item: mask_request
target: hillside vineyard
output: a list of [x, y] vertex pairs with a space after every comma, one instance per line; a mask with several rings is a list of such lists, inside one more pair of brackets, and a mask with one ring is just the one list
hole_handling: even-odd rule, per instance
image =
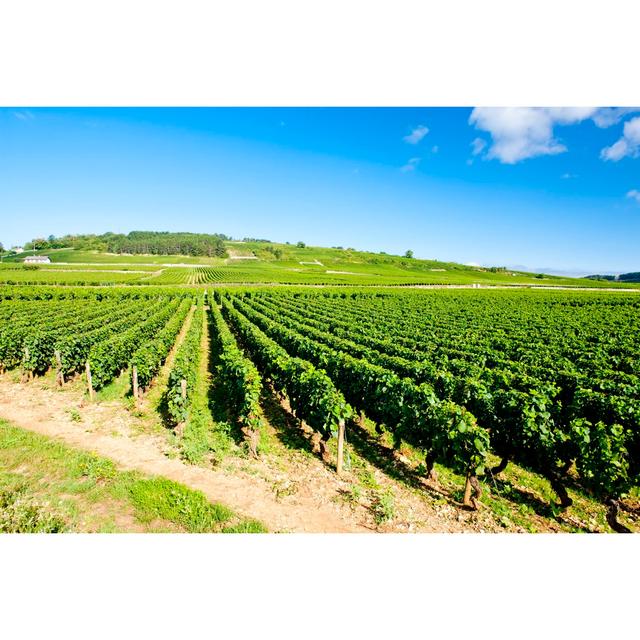
[[55, 369], [60, 382], [82, 375], [89, 395], [126, 373], [136, 394], [145, 393], [180, 335], [184, 333], [164, 392], [169, 420], [178, 426], [192, 419], [191, 397], [199, 382], [199, 353], [203, 332], [208, 332], [216, 369], [233, 415], [255, 451], [261, 423], [260, 394], [266, 392], [287, 401], [294, 415], [314, 430], [325, 453], [330, 439], [366, 419], [374, 421], [377, 431], [389, 433], [398, 448], [404, 443], [423, 452], [425, 476], [433, 476], [436, 462], [463, 476], [464, 504], [474, 509], [482, 493], [482, 482], [514, 462], [549, 480], [564, 510], [572, 506], [567, 486], [578, 487], [608, 506], [608, 522], [617, 532], [626, 529], [616, 520], [627, 496], [640, 486], [640, 298], [637, 294], [522, 290], [393, 291], [380, 289], [218, 288], [209, 291], [180, 288], [58, 288], [13, 286], [0, 289], [0, 369], [20, 371], [26, 380]]

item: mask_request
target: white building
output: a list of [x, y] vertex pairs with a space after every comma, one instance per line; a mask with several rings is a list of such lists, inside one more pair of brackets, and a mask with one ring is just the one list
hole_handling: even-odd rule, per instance
[[24, 251], [23, 247], [13, 247], [12, 250], [13, 251], [18, 254], [23, 253]]
[[32, 255], [34, 256], [29, 256], [24, 259], [24, 264], [48, 264], [52, 262], [48, 256], [40, 255]]

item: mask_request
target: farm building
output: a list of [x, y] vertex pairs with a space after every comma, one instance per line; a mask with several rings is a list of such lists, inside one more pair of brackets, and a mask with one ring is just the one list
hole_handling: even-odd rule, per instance
[[35, 255], [24, 258], [24, 264], [47, 264], [51, 263], [50, 257], [42, 255]]

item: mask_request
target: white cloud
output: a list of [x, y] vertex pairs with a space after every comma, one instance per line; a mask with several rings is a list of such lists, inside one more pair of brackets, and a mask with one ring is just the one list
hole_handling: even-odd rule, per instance
[[565, 173], [561, 175], [561, 179], [573, 179], [578, 177], [578, 175], [573, 173], [565, 172], [567, 173]]
[[[565, 152], [567, 148], [554, 134], [554, 128], [559, 125], [572, 125], [590, 119], [600, 128], [608, 127], [618, 122], [627, 114], [638, 109], [634, 108], [556, 107], [545, 108], [527, 107], [497, 108], [480, 107], [473, 110], [469, 120], [476, 128], [490, 133], [493, 142], [485, 157], [498, 159], [501, 163], [513, 164], [529, 158], [546, 155], [553, 155]], [[627, 149], [618, 145], [613, 154], [626, 153]]]
[[471, 144], [472, 148], [472, 154], [475, 156], [480, 154], [484, 149], [488, 143], [483, 139], [478, 137], [473, 140]]
[[13, 114], [16, 118], [22, 121], [27, 121], [34, 120], [35, 118], [34, 114], [29, 111], [14, 111]]
[[421, 159], [422, 158], [416, 157], [412, 158], [410, 158], [407, 163], [403, 166], [401, 167], [401, 171], [404, 172], [411, 172], [415, 170], [419, 164]]
[[589, 118], [595, 118], [599, 111], [599, 108], [589, 107], [551, 107], [549, 108], [543, 108], [538, 110], [546, 111], [558, 124], [573, 124]]
[[616, 162], [627, 156], [632, 157], [638, 157], [640, 154], [640, 117], [636, 117], [626, 122], [623, 131], [623, 136], [611, 146], [602, 149], [600, 156], [603, 160], [612, 161]]
[[538, 108], [474, 108], [469, 121], [479, 129], [490, 133], [493, 143], [487, 153], [487, 158], [495, 158], [504, 163], [513, 164], [525, 159], [543, 155], [551, 155], [566, 152], [566, 147], [554, 138], [553, 132], [554, 122], [561, 120], [565, 122], [580, 115], [561, 112], [552, 113], [551, 110]]
[[600, 157], [604, 160], [608, 161], [609, 160], [616, 162], [629, 154], [629, 147], [625, 139], [622, 138], [609, 147], [604, 147], [601, 151]]
[[434, 145], [431, 150], [432, 153], [437, 154], [439, 151], [439, 147], [438, 145]]
[[613, 108], [601, 108], [594, 114], [593, 119], [594, 123], [600, 128], [606, 128], [618, 123], [622, 118], [629, 114], [639, 111], [640, 108], [636, 107], [615, 107]]
[[631, 189], [626, 195], [627, 197], [632, 199], [636, 201], [636, 203], [640, 204], [640, 191], [635, 189]]
[[429, 133], [429, 129], [423, 125], [419, 125], [412, 130], [411, 133], [403, 137], [403, 139], [406, 143], [413, 144], [417, 144]]

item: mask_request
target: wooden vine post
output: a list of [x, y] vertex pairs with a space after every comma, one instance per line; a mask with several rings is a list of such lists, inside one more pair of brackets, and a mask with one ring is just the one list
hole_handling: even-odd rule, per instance
[[464, 507], [473, 508], [471, 501], [471, 488], [470, 473], [467, 473], [464, 492], [463, 503]]
[[133, 395], [137, 406], [139, 399], [139, 394], [138, 375], [137, 366], [133, 364], [132, 371], [132, 377]]
[[89, 396], [89, 400], [93, 401], [94, 397], [94, 392], [92, 384], [92, 380], [90, 364], [88, 360], [86, 363], [86, 373]]
[[61, 353], [58, 349], [54, 353], [55, 358], [57, 367], [56, 376], [56, 381], [59, 386], [63, 386], [64, 382], [64, 375], [62, 371]]
[[344, 448], [345, 423], [342, 418], [339, 422], [338, 431], [337, 461], [337, 473], [339, 476], [342, 475], [343, 468]]
[[[183, 407], [186, 402], [187, 396], [187, 383], [186, 379], [181, 379], [180, 383], [181, 391], [181, 395], [183, 402]], [[183, 419], [175, 428], [175, 432], [177, 436], [182, 437], [186, 424]]]
[[[27, 382], [33, 379], [33, 372], [29, 370], [28, 372], [23, 370], [23, 378], [26, 378]], [[27, 364], [30, 356], [30, 353], [28, 347], [24, 347], [24, 360]]]

